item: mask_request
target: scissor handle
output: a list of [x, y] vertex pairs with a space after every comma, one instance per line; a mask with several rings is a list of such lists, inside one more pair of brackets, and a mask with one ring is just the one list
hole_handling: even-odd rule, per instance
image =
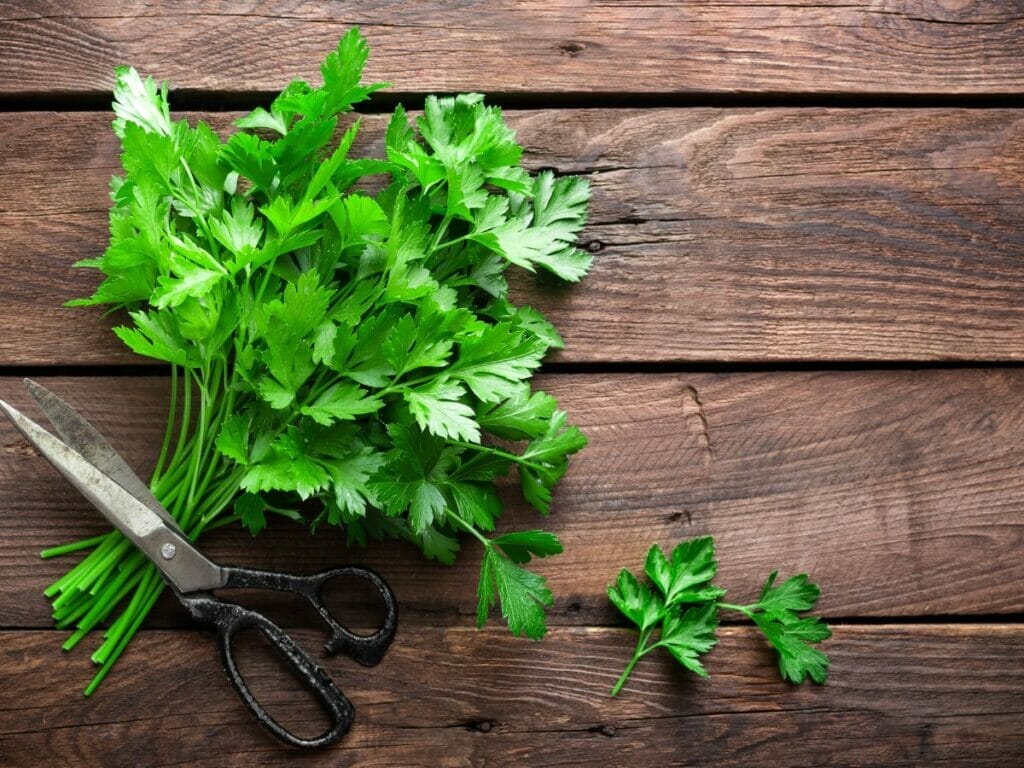
[[[373, 569], [357, 566], [345, 566], [310, 575], [298, 575], [233, 567], [225, 567], [226, 579], [224, 589], [266, 589], [291, 592], [301, 595], [312, 605], [329, 629], [329, 637], [325, 644], [326, 651], [331, 654], [343, 652], [365, 666], [373, 666], [381, 661], [392, 641], [397, 627], [397, 601], [389, 585]], [[371, 635], [359, 635], [352, 632], [332, 615], [323, 600], [322, 593], [324, 586], [334, 578], [353, 576], [366, 580], [375, 588], [383, 603], [385, 610], [384, 619], [379, 629]]]
[[[280, 628], [261, 614], [232, 603], [222, 601], [207, 595], [181, 596], [182, 602], [196, 620], [215, 627], [218, 632], [221, 657], [226, 674], [242, 700], [260, 723], [280, 740], [295, 747], [312, 748], [325, 747], [339, 740], [350, 728], [355, 715], [354, 707], [322, 668], [307, 654]], [[246, 629], [256, 629], [281, 655], [307, 689], [315, 695], [330, 720], [330, 728], [315, 738], [302, 738], [290, 732], [268, 714], [251, 692], [235, 661], [233, 649], [233, 639], [237, 632]]]

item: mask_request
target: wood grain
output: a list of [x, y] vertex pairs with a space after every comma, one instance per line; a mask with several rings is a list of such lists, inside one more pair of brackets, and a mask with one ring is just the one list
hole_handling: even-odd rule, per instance
[[[1023, 360], [1024, 351], [1024, 110], [667, 109], [663, 110], [572, 110], [511, 112], [530, 166], [589, 175], [594, 185], [593, 217], [582, 241], [597, 250], [593, 273], [577, 287], [558, 286], [518, 276], [515, 296], [547, 311], [566, 337], [568, 348], [553, 359], [565, 362], [656, 361], [930, 360]], [[0, 115], [0, 328], [0, 363], [34, 365], [138, 362], [110, 333], [100, 312], [56, 309], [64, 300], [92, 292], [95, 272], [70, 269], [75, 260], [99, 254], [106, 245], [107, 178], [118, 168], [116, 141], [109, 129], [109, 115], [97, 113], [21, 113]], [[384, 116], [367, 116], [361, 151], [379, 155]], [[224, 130], [234, 115], [202, 115]]]
[[470, 90], [511, 93], [883, 93], [1018, 93], [1024, 90], [1024, 55], [1019, 44], [1024, 28], [1019, 6], [1012, 2], [889, 0], [832, 5], [813, 2], [727, 0], [710, 4], [682, 0], [648, 4], [570, 0], [514, 2], [383, 2], [372, 0], [326, 5], [305, 0], [279, 0], [267, 3], [204, 3], [194, 0], [169, 5], [108, 0], [34, 2], [17, 0], [0, 5], [0, 94], [29, 93], [50, 96], [110, 90], [114, 65], [129, 63], [192, 92], [277, 91], [292, 78], [314, 79], [319, 61], [351, 24], [360, 24], [373, 49], [367, 77], [391, 81], [406, 92]]
[[[630, 653], [634, 635], [623, 630], [568, 628], [554, 630], [540, 643], [519, 642], [500, 630], [402, 628], [382, 665], [367, 671], [346, 660], [329, 659], [324, 663], [357, 708], [356, 722], [343, 744], [323, 752], [301, 755], [303, 765], [402, 766], [710, 765], [944, 766], [1015, 765], [1024, 759], [1024, 742], [1018, 736], [1024, 717], [1024, 627], [991, 625], [841, 627], [824, 647], [834, 660], [827, 685], [794, 687], [779, 682], [773, 658], [750, 627], [722, 628], [719, 645], [708, 658], [709, 680], [686, 675], [657, 655], [644, 658], [619, 699], [606, 695]], [[74, 688], [90, 673], [83, 657], [58, 652], [58, 632], [0, 633], [0, 758], [6, 766], [64, 765], [117, 767], [292, 765], [300, 756], [260, 732], [225, 680], [210, 636], [195, 631], [143, 632], [96, 696], [85, 701]], [[311, 704], [278, 680], [272, 664], [253, 658], [248, 674], [271, 710], [284, 713], [290, 726], [312, 733], [319, 719]], [[314, 633], [300, 632], [296, 639], [311, 649], [320, 641]]]
[[[820, 609], [832, 617], [1018, 613], [1024, 610], [1022, 545], [1024, 541], [1024, 369], [899, 372], [543, 376], [537, 384], [553, 393], [590, 438], [557, 491], [552, 516], [541, 522], [510, 492], [511, 509], [500, 529], [548, 528], [562, 537], [566, 553], [536, 566], [547, 576], [557, 597], [553, 624], [610, 624], [619, 621], [603, 591], [621, 567], [639, 567], [652, 541], [669, 546], [684, 538], [711, 533], [718, 542], [721, 584], [738, 600], [753, 596], [770, 570], [808, 572], [824, 586]], [[3, 564], [0, 614], [4, 626], [47, 627], [52, 624], [41, 590], [68, 567], [68, 559], [39, 561], [39, 549], [107, 530], [103, 519], [4, 423], [0, 424], [0, 560]], [[235, 527], [211, 533], [203, 546], [224, 562], [308, 572], [353, 560], [377, 567], [395, 587], [406, 623], [431, 626], [472, 623], [480, 551], [469, 543], [454, 569], [427, 563], [408, 546], [390, 542], [364, 552], [347, 550], [338, 529], [323, 528], [312, 540], [299, 526], [273, 521], [271, 531], [256, 538]], [[45, 381], [84, 411], [126, 456], [143, 468], [153, 461], [161, 433], [167, 382], [154, 378], [111, 379], [73, 378]], [[286, 600], [259, 601], [287, 625], [306, 624], [309, 618]], [[188, 623], [171, 598], [151, 621], [163, 627]], [[28, 400], [16, 379], [0, 379], [0, 397], [19, 404]]]

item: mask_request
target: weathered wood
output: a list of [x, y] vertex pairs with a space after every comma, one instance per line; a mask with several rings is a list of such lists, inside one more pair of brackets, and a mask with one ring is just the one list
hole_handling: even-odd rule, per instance
[[[640, 662], [624, 692], [615, 700], [607, 692], [629, 656], [635, 636], [624, 630], [565, 628], [554, 630], [540, 644], [513, 639], [500, 630], [402, 628], [385, 662], [369, 671], [344, 660], [328, 659], [324, 663], [357, 708], [357, 720], [343, 744], [321, 753], [302, 755], [304, 765], [402, 766], [603, 765], [831, 765], [1014, 765], [1024, 759], [1020, 728], [1024, 715], [1024, 627], [991, 625], [840, 627], [824, 648], [834, 660], [827, 685], [794, 687], [779, 682], [772, 655], [751, 627], [722, 628], [719, 645], [708, 658], [709, 680], [682, 673], [668, 659], [652, 655]], [[210, 635], [192, 631], [142, 633], [94, 698], [83, 700], [75, 688], [90, 672], [85, 657], [58, 652], [59, 633], [37, 631], [0, 633], [0, 758], [6, 766], [211, 766], [292, 765], [298, 756], [260, 731], [223, 677]], [[251, 678], [269, 706], [295, 728], [312, 733], [319, 719], [313, 705], [287, 685], [273, 685], [278, 673], [262, 656], [249, 664]], [[316, 647], [319, 637], [305, 631], [295, 635], [306, 647]]]
[[[754, 595], [769, 571], [808, 572], [824, 587], [820, 609], [831, 616], [890, 616], [1024, 612], [1022, 544], [1024, 540], [1024, 397], [1024, 369], [900, 372], [631, 375], [558, 375], [541, 377], [538, 385], [554, 393], [592, 441], [574, 460], [556, 495], [552, 516], [544, 522], [524, 508], [517, 491], [501, 530], [544, 526], [563, 538], [565, 554], [537, 564], [557, 596], [553, 624], [607, 624], [619, 621], [603, 591], [621, 567], [639, 568], [652, 541], [670, 546], [682, 538], [710, 533], [718, 539], [721, 583], [739, 600]], [[0, 562], [5, 563], [0, 615], [5, 626], [44, 627], [52, 625], [41, 590], [68, 567], [71, 559], [38, 560], [39, 549], [105, 531], [105, 522], [4, 421], [0, 426]], [[452, 570], [425, 561], [408, 546], [392, 542], [363, 552], [345, 549], [340, 531], [324, 527], [312, 538], [300, 527], [277, 520], [257, 539], [234, 527], [211, 533], [203, 545], [222, 561], [307, 572], [354, 560], [377, 567], [395, 588], [407, 624], [471, 623], [480, 550], [470, 542]], [[126, 456], [143, 468], [154, 460], [162, 430], [167, 383], [159, 379], [73, 379], [51, 380], [52, 387], [88, 414]], [[264, 600], [286, 624], [309, 622], [289, 601]], [[170, 598], [149, 626], [188, 623]], [[16, 404], [28, 400], [17, 379], [0, 379], [0, 396]]]
[[[1024, 359], [1024, 236], [1019, 229], [1024, 203], [1024, 110], [673, 110], [512, 111], [530, 166], [591, 175], [594, 186], [593, 216], [582, 241], [600, 247], [592, 274], [578, 286], [558, 287], [519, 276], [515, 296], [547, 311], [563, 332], [569, 347], [553, 359], [564, 361], [676, 361]], [[100, 312], [55, 309], [68, 298], [89, 294], [97, 281], [93, 270], [71, 270], [73, 261], [101, 253], [106, 241], [107, 179], [118, 168], [117, 148], [106, 113], [25, 113], [0, 115], [0, 322], [0, 364], [106, 363], [138, 361], [109, 332]], [[384, 116], [367, 116], [361, 151], [379, 155]], [[204, 115], [225, 129], [234, 115]]]
[[367, 77], [392, 81], [403, 91], [483, 91], [517, 93], [884, 93], [1012, 93], [1024, 90], [1024, 58], [1019, 44], [1024, 26], [1016, 3], [935, 3], [922, 0], [847, 3], [841, 6], [807, 2], [751, 2], [584, 3], [574, 0], [515, 2], [352, 2], [339, 6], [299, 0], [279, 0], [258, 5], [210, 4], [192, 0], [168, 6], [108, 0], [30, 2], [18, 0], [0, 6], [0, 94], [28, 93], [52, 96], [109, 90], [115, 65], [130, 63], [190, 91], [277, 91], [291, 78], [315, 79], [319, 62], [351, 25], [360, 24], [373, 49]]

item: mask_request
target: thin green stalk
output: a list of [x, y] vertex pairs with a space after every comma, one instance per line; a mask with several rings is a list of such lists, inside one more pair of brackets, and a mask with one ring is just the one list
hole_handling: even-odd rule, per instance
[[490, 540], [481, 533], [472, 525], [457, 514], [451, 512], [448, 517], [455, 521], [461, 527], [480, 541], [486, 549], [491, 549], [494, 545]]
[[134, 572], [135, 567], [121, 568], [117, 576], [109, 585], [101, 597], [92, 602], [92, 606], [78, 623], [78, 628], [63, 646], [64, 650], [70, 650], [101, 621], [105, 618], [116, 604], [127, 595], [132, 585], [127, 583]]
[[175, 499], [177, 495], [181, 490], [183, 478], [187, 475], [188, 466], [180, 463], [172, 463], [165, 474], [161, 479], [152, 489], [157, 498], [161, 499], [164, 506], [169, 509], [175, 503]]
[[729, 610], [739, 612], [745, 615], [749, 618], [753, 619], [753, 611], [751, 610], [752, 606], [742, 606], [718, 601], [717, 606], [721, 609]]
[[207, 524], [203, 521], [201, 521], [201, 525], [197, 529], [197, 536], [203, 532], [209, 530], [215, 530], [230, 524], [239, 522], [241, 517], [233, 514], [228, 516], [222, 516], [215, 520]]
[[191, 387], [192, 376], [190, 368], [185, 368], [183, 377], [184, 379], [184, 388], [182, 404], [182, 418], [172, 463], [177, 464], [179, 459], [179, 455], [187, 455], [181, 453], [183, 449], [187, 449], [188, 444], [187, 439], [189, 431], [191, 419], [191, 407], [193, 397]]
[[243, 472], [234, 472], [209, 496], [214, 500], [209, 504], [209, 511], [199, 516], [197, 527], [197, 531], [201, 531], [227, 508], [231, 501], [238, 492], [238, 486], [242, 476]]
[[523, 466], [534, 468], [539, 470], [544, 469], [539, 464], [530, 461], [516, 454], [490, 446], [462, 441], [449, 440], [447, 444], [492, 454], [505, 458]]
[[611, 696], [613, 697], [617, 695], [625, 683], [638, 661], [648, 652], [654, 647], [650, 648], [645, 647], [650, 637], [652, 630], [647, 630], [645, 633], [641, 633], [633, 655], [623, 672], [611, 690]]
[[106, 534], [104, 540], [74, 568], [51, 585], [45, 592], [47, 597], [70, 588], [79, 582], [81, 578], [93, 570], [95, 566], [116, 543], [118, 537], [114, 531]]
[[120, 540], [90, 572], [89, 574], [76, 585], [78, 589], [83, 590], [89, 589], [99, 581], [100, 583], [109, 573], [110, 567], [127, 552], [134, 546], [124, 536], [119, 536]]
[[108, 673], [140, 626], [160, 594], [163, 583], [159, 583], [141, 605], [136, 617], [121, 636], [117, 644], [105, 658], [100, 669], [84, 691], [84, 696], [88, 697], [93, 693]]
[[71, 628], [90, 608], [90, 604], [88, 600], [83, 600], [72, 609], [69, 609], [61, 618], [56, 615], [52, 615], [56, 628], [61, 630]]
[[40, 554], [40, 559], [47, 559], [95, 547], [99, 545], [108, 537], [109, 533], [105, 533], [100, 535], [43, 550]]
[[192, 456], [189, 474], [190, 480], [184, 519], [186, 522], [194, 504], [195, 494], [197, 488], [206, 431], [206, 425], [209, 396], [205, 384], [207, 370], [205, 362], [202, 369], [203, 378], [202, 382], [196, 375], [196, 384], [200, 392], [200, 411], [197, 424], [196, 434], [193, 444]]
[[151, 486], [158, 483], [164, 467], [173, 433], [176, 420], [177, 404], [177, 366], [172, 364], [171, 369], [171, 378], [170, 401], [167, 422], [159, 456], [150, 482]]
[[[224, 420], [232, 413], [235, 391], [227, 383], [226, 373], [223, 377], [225, 395], [221, 398], [215, 400], [215, 405], [211, 408], [216, 412], [209, 429], [209, 438], [203, 458], [207, 468], [200, 481], [200, 485], [204, 490], [208, 486], [219, 467], [218, 452], [214, 440], [219, 433]], [[226, 370], [227, 366], [222, 364], [221, 369]]]
[[440, 244], [432, 248], [431, 252], [452, 246], [459, 243], [467, 240], [474, 234], [470, 232], [466, 234]]
[[139, 580], [135, 591], [127, 607], [110, 626], [104, 634], [104, 641], [91, 657], [94, 662], [98, 664], [104, 663], [125, 632], [132, 622], [139, 608], [147, 599], [147, 590], [151, 588], [154, 579], [160, 580], [155, 566], [147, 564]]
[[428, 256], [438, 249], [441, 240], [447, 232], [447, 230], [452, 218], [450, 213], [446, 213], [439, 225], [427, 254]]

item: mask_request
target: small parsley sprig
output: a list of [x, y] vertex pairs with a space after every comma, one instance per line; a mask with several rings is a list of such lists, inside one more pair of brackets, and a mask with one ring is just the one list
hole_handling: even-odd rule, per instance
[[[556, 536], [536, 530], [495, 535], [503, 505], [494, 481], [514, 471], [525, 500], [544, 516], [551, 510], [552, 491], [587, 440], [548, 393], [532, 390], [529, 382], [549, 350], [564, 346], [556, 329], [537, 310], [512, 303], [504, 273], [510, 265], [573, 282], [583, 278], [593, 258], [574, 244], [586, 219], [590, 190], [586, 179], [525, 171], [515, 133], [479, 93], [426, 99], [423, 115], [413, 120], [399, 105], [386, 128], [383, 157], [352, 156], [359, 120], [343, 123], [344, 115], [386, 84], [360, 81], [370, 49], [353, 28], [321, 64], [322, 85], [293, 81], [270, 103], [235, 121], [239, 130], [223, 139], [205, 123], [171, 119], [167, 88], [125, 66], [116, 70], [113, 128], [121, 143], [123, 174], [111, 180], [110, 245], [101, 256], [80, 263], [104, 274], [94, 296], [69, 303], [126, 312], [116, 334], [134, 352], [170, 365], [171, 399], [166, 431], [150, 487], [191, 538], [234, 521], [259, 534], [274, 514], [317, 526], [341, 526], [353, 545], [386, 538], [405, 539], [442, 564], [452, 564], [467, 533], [483, 546], [477, 616], [483, 625], [497, 598], [512, 633], [536, 639], [545, 634], [545, 609], [553, 603], [544, 578], [523, 568], [531, 559], [562, 552]], [[118, 610], [92, 660], [102, 666], [85, 693], [93, 691], [135, 634], [164, 586], [154, 568], [119, 532], [48, 550], [44, 557], [91, 549], [84, 559], [48, 589], [58, 627], [76, 627], [64, 647], [70, 648]]]
[[634, 654], [610, 693], [617, 696], [640, 658], [658, 648], [663, 648], [685, 668], [702, 677], [709, 675], [699, 659], [717, 644], [716, 632], [720, 611], [737, 611], [752, 620], [777, 652], [782, 677], [798, 685], [808, 677], [820, 685], [826, 681], [829, 658], [814, 645], [832, 636], [829, 627], [817, 617], [798, 615], [813, 609], [821, 590], [803, 573], [776, 585], [777, 572], [771, 572], [757, 601], [749, 605], [738, 605], [720, 601], [727, 591], [711, 584], [717, 572], [713, 537], [707, 536], [684, 541], [675, 547], [669, 559], [656, 543], [649, 550], [644, 569], [654, 589], [625, 568], [621, 571], [615, 584], [608, 586], [609, 600], [638, 628], [639, 636]]

